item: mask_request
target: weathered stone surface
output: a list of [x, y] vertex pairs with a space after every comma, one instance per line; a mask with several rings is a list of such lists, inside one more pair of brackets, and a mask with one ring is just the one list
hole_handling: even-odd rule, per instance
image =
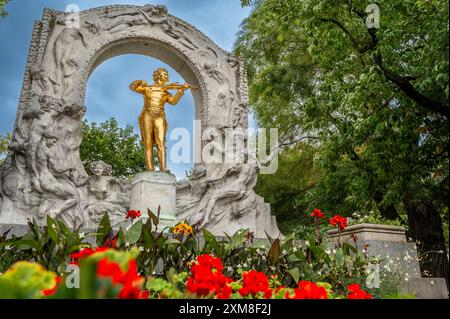
[[[196, 110], [196, 118], [201, 124], [197, 137], [196, 164], [202, 163], [199, 149], [207, 143], [202, 137], [208, 128], [216, 128], [223, 136], [226, 129], [248, 129], [248, 96], [244, 61], [220, 48], [201, 32], [191, 25], [169, 14], [165, 6], [155, 5], [136, 6], [130, 5], [116, 5], [85, 10], [79, 13], [79, 26], [74, 26], [68, 13], [45, 9], [42, 20], [35, 23], [24, 78], [9, 155], [0, 170], [0, 224], [26, 224], [27, 218], [36, 218], [39, 223], [44, 223], [47, 214], [63, 219], [70, 225], [94, 228], [98, 217], [86, 213], [83, 203], [90, 203], [91, 212], [101, 210], [101, 202], [91, 202], [88, 185], [78, 185], [76, 181], [89, 179], [80, 159], [79, 150], [82, 138], [81, 123], [86, 109], [84, 102], [87, 81], [94, 69], [104, 61], [115, 56], [128, 53], [148, 55], [161, 60], [177, 71], [186, 81], [198, 87], [193, 93]], [[207, 179], [221, 179], [218, 183], [210, 186], [200, 203], [208, 208], [208, 215], [215, 212], [211, 218], [201, 218], [205, 227], [219, 233], [232, 232], [238, 225], [253, 229], [264, 238], [266, 231], [275, 237], [281, 235], [267, 205], [253, 191], [258, 169], [250, 164], [239, 165], [222, 163], [205, 164]], [[197, 194], [191, 192], [191, 188], [182, 192], [183, 200], [197, 201]], [[227, 177], [221, 175], [229, 169], [234, 170]], [[183, 207], [178, 207], [178, 213], [184, 214]], [[128, 195], [125, 189], [119, 197]], [[233, 151], [234, 145], [223, 152]]]
[[135, 210], [140, 210], [144, 217], [147, 216], [147, 209], [149, 209], [156, 215], [158, 211], [158, 207], [160, 207], [160, 225], [157, 226], [161, 229], [166, 226], [173, 226], [176, 222], [176, 180], [175, 176], [166, 172], [152, 171], [148, 171], [137, 174], [132, 181], [130, 205], [130, 209]]
[[[387, 242], [402, 242], [406, 243], [406, 237], [404, 228], [400, 226], [396, 226], [375, 224], [369, 224], [365, 223], [361, 224], [348, 226], [342, 234], [342, 238], [343, 242], [351, 240], [351, 236], [353, 235], [357, 236], [358, 240], [363, 241], [373, 241], [375, 240]], [[338, 235], [338, 229], [333, 229], [335, 230], [328, 231], [327, 234], [330, 239], [337, 239]]]
[[401, 283], [401, 292], [405, 294], [409, 294], [414, 295], [418, 299], [449, 299], [449, 294], [447, 288], [446, 283], [444, 278], [413, 278], [408, 281]]
[[[402, 279], [420, 278], [421, 274], [419, 264], [419, 260], [416, 247], [414, 243], [406, 242], [405, 231], [403, 227], [392, 226], [388, 225], [368, 224], [361, 224], [357, 225], [348, 226], [342, 234], [342, 243], [349, 243], [361, 251], [367, 251], [368, 257], [376, 257], [381, 260], [380, 267], [395, 273], [399, 275]], [[330, 241], [331, 249], [335, 246], [338, 238], [336, 230], [327, 231], [327, 236]], [[351, 236], [352, 234], [357, 236], [356, 243]]]

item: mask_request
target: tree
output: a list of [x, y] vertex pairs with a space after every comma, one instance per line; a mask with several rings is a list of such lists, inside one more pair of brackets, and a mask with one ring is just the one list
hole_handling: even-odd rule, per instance
[[380, 28], [370, 28], [366, 21], [366, 6], [372, 2], [358, 0], [308, 0], [300, 1], [276, 0], [254, 1], [252, 14], [243, 24], [235, 50], [246, 58], [249, 77], [250, 99], [260, 126], [279, 126], [287, 140], [294, 142], [304, 136], [314, 136], [318, 147], [313, 163], [320, 169], [320, 180], [305, 195], [310, 207], [319, 205], [325, 209], [343, 212], [364, 211], [375, 207], [388, 219], [403, 214], [407, 215], [409, 236], [419, 243], [418, 253], [424, 257], [420, 268], [433, 276], [448, 278], [448, 262], [441, 217], [448, 218], [448, 3], [443, 1], [386, 0], [377, 2], [380, 9]]
[[10, 1], [8, 0], [0, 0], [0, 16], [4, 17], [8, 14], [7, 13], [4, 7], [5, 7], [5, 5]]
[[89, 166], [92, 161], [102, 160], [112, 166], [112, 175], [123, 178], [130, 178], [135, 174], [145, 170], [144, 150], [142, 144], [138, 135], [134, 134], [133, 127], [129, 125], [124, 128], [120, 128], [116, 120], [112, 118], [98, 125], [94, 123], [83, 122], [83, 139], [80, 148], [80, 157], [85, 167], [89, 174], [91, 173]]
[[0, 165], [2, 164], [8, 152], [8, 146], [10, 143], [11, 139], [11, 135], [12, 134], [8, 133], [4, 136], [1, 136], [0, 134]]
[[305, 195], [309, 190], [313, 188], [320, 178], [320, 174], [318, 170], [314, 165], [313, 158], [316, 153], [315, 147], [305, 143], [297, 143], [295, 146], [285, 149], [279, 154], [278, 163], [278, 169], [275, 174], [267, 175], [260, 175], [255, 190], [259, 195], [263, 196], [266, 202], [270, 203], [273, 211], [277, 218], [278, 225], [283, 233], [290, 233], [298, 231], [299, 224], [306, 225], [311, 222], [310, 216], [303, 213], [308, 209], [308, 203], [306, 202]]

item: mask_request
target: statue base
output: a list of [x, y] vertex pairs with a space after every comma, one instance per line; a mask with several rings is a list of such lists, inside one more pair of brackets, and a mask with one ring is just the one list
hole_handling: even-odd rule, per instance
[[148, 219], [147, 209], [149, 209], [156, 215], [158, 211], [158, 207], [161, 206], [158, 228], [159, 231], [168, 226], [170, 227], [176, 225], [176, 178], [174, 175], [167, 172], [153, 171], [146, 171], [137, 174], [133, 179], [131, 188], [130, 209], [133, 210], [140, 210], [142, 214], [143, 219]]

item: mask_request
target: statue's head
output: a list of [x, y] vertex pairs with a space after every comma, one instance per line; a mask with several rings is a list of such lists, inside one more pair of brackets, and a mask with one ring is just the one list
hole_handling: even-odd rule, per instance
[[59, 139], [57, 136], [50, 132], [47, 131], [43, 133], [42, 136], [43, 137], [47, 147], [50, 148], [54, 146], [57, 142]]
[[158, 69], [154, 71], [153, 76], [155, 83], [161, 83], [161, 84], [165, 83], [169, 81], [169, 77], [168, 72], [165, 68], [158, 68]]
[[100, 160], [99, 161], [95, 161], [91, 163], [90, 168], [92, 173], [96, 176], [109, 175], [112, 171], [112, 167], [104, 162]]

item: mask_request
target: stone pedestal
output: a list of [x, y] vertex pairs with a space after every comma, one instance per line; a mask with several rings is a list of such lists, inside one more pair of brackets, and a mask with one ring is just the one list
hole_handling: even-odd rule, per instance
[[131, 188], [130, 209], [133, 210], [140, 210], [142, 214], [143, 218], [148, 218], [147, 211], [148, 207], [154, 214], [157, 214], [158, 206], [161, 206], [158, 230], [162, 230], [165, 226], [174, 226], [176, 222], [176, 180], [175, 176], [167, 172], [151, 171], [148, 171], [137, 174], [133, 179]]

